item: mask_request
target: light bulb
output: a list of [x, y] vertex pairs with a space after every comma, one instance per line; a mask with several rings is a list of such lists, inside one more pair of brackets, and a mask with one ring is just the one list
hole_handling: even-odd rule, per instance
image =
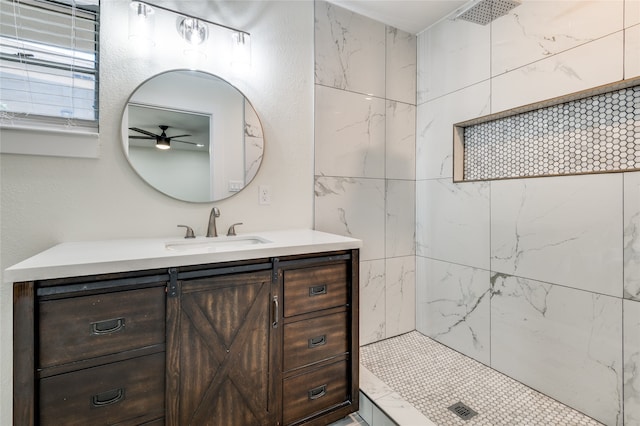
[[130, 4], [129, 17], [129, 38], [133, 41], [140, 42], [144, 45], [151, 46], [155, 45], [154, 34], [155, 12], [153, 8], [141, 2], [134, 1]]
[[232, 64], [240, 64], [248, 66], [252, 65], [251, 64], [251, 36], [247, 33], [241, 32], [237, 32], [232, 34]]
[[191, 18], [184, 18], [179, 21], [178, 30], [182, 37], [187, 42], [192, 45], [198, 45], [202, 43], [207, 39], [208, 35], [208, 27], [204, 23], [197, 19]]

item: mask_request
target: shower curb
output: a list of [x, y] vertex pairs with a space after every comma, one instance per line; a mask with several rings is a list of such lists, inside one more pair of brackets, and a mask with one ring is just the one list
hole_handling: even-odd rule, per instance
[[[360, 364], [360, 390], [364, 397], [370, 400], [372, 404], [378, 408], [392, 421], [399, 426], [414, 426], [418, 425], [431, 426], [438, 426], [430, 420], [421, 412], [373, 374], [367, 368]], [[371, 423], [370, 419], [364, 419], [372, 426], [379, 426], [375, 422]]]

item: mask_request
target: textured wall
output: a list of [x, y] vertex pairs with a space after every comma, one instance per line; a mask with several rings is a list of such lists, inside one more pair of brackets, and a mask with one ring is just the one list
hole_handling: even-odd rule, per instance
[[415, 326], [415, 203], [415, 113], [416, 37], [322, 1], [316, 1], [315, 14], [315, 229], [363, 239], [364, 244], [361, 252], [360, 309], [360, 343], [365, 344], [413, 330]]
[[418, 36], [417, 177], [417, 264], [416, 269], [417, 329], [443, 343], [521, 381], [609, 425], [640, 424], [640, 303], [638, 279], [640, 264], [640, 172], [452, 184], [451, 156], [453, 123], [640, 75], [640, 1], [527, 1], [486, 27], [462, 21], [445, 21]]
[[[189, 204], [165, 197], [141, 181], [129, 166], [121, 149], [120, 123], [123, 107], [129, 95], [142, 81], [159, 72], [188, 66], [181, 51], [174, 51], [165, 43], [159, 43], [142, 57], [130, 45], [126, 28], [129, 1], [123, 0], [102, 1], [100, 155], [98, 159], [80, 159], [11, 155], [0, 155], [1, 185], [1, 225], [0, 240], [1, 270], [61, 241], [143, 237], [177, 237], [183, 235], [176, 225], [180, 223], [191, 225], [199, 235], [204, 235], [211, 204]], [[245, 190], [229, 199], [214, 204], [222, 211], [219, 230], [239, 220], [245, 223], [238, 232], [267, 229], [310, 228], [313, 224], [313, 64], [313, 2], [254, 1], [230, 2], [176, 1], [158, 2], [168, 7], [247, 30], [252, 33], [252, 66], [250, 70], [232, 69], [217, 51], [209, 51], [206, 60], [199, 67], [222, 77], [234, 84], [251, 100], [259, 115], [264, 128], [266, 151], [262, 167], [253, 183]], [[11, 420], [11, 340], [11, 286], [4, 284], [0, 291], [0, 364], [0, 424], [10, 424]], [[258, 206], [258, 188], [260, 184], [270, 185], [272, 192], [272, 206]]]

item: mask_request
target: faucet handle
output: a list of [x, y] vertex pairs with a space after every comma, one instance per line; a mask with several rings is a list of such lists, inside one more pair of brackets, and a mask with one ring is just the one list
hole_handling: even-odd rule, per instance
[[177, 227], [182, 227], [186, 228], [186, 234], [184, 238], [188, 239], [191, 238], [195, 238], [195, 236], [194, 232], [192, 228], [186, 225], [177, 225]]
[[227, 236], [234, 236], [238, 235], [236, 233], [235, 226], [238, 225], [243, 225], [243, 223], [236, 223], [232, 225], [228, 228]]

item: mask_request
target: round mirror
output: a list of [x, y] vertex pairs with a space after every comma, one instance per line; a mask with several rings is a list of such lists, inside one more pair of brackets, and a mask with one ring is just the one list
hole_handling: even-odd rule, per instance
[[142, 83], [131, 95], [124, 109], [122, 120], [122, 135], [124, 151], [129, 162], [138, 175], [154, 188], [171, 197], [188, 202], [211, 202], [229, 197], [242, 190], [255, 176], [261, 164], [264, 148], [263, 130], [256, 112], [246, 97], [236, 88], [221, 78], [201, 71], [185, 70], [174, 70], [159, 74]]

